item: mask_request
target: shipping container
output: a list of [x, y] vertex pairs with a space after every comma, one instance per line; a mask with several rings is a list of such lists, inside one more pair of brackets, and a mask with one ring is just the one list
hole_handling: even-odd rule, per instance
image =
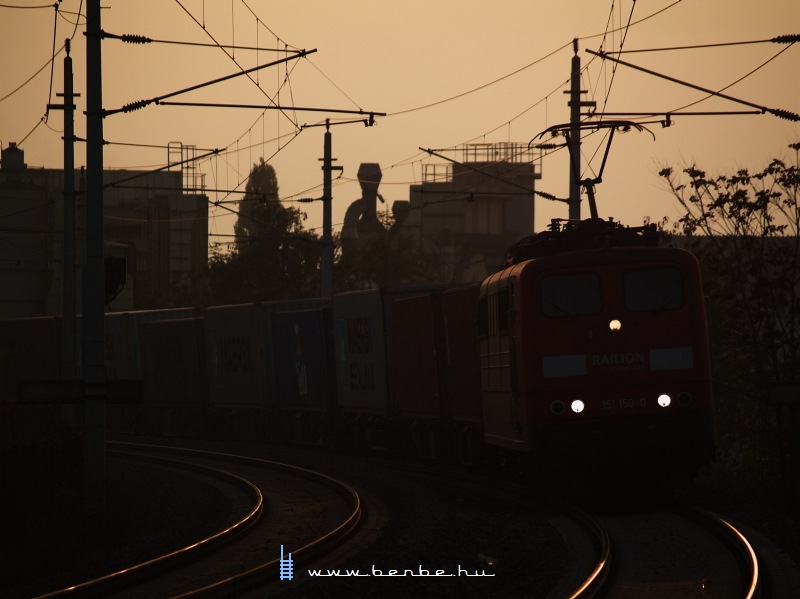
[[439, 318], [442, 328], [439, 350], [442, 380], [441, 384], [443, 409], [444, 415], [458, 421], [481, 422], [482, 410], [480, 390], [480, 361], [477, 331], [478, 300], [480, 288], [479, 283], [446, 291], [440, 294], [439, 299], [440, 314]]
[[[140, 325], [154, 321], [191, 318], [201, 316], [197, 308], [177, 308], [175, 309], [132, 311], [106, 313], [104, 321], [105, 357], [106, 375], [108, 379], [137, 380], [142, 380], [142, 370], [139, 331]], [[79, 318], [78, 325], [78, 336], [83, 337]]]
[[35, 317], [4, 320], [0, 320], [0, 403], [15, 402], [18, 398], [18, 384], [20, 380], [55, 380], [61, 377], [61, 319], [57, 317]]
[[329, 408], [335, 401], [335, 385], [331, 312], [327, 307], [322, 309], [287, 312], [278, 312], [271, 314], [271, 341], [272, 370], [275, 390], [274, 399], [276, 404], [283, 406]]
[[[330, 325], [331, 300], [327, 298], [307, 298], [305, 299], [272, 301], [259, 304], [259, 311], [263, 330], [266, 371], [266, 377], [265, 398], [268, 405], [280, 405], [283, 400], [277, 393], [277, 373], [275, 367], [275, 358], [273, 348], [274, 344], [273, 340], [272, 315], [282, 313], [292, 313], [327, 309], [329, 314], [328, 319]], [[330, 340], [330, 355], [329, 359], [333, 364], [332, 349], [332, 340]], [[331, 384], [335, 385], [335, 378], [331, 370]]]
[[265, 406], [267, 395], [263, 313], [256, 304], [208, 307], [204, 312], [210, 401], [215, 405], [226, 407], [247, 406]]
[[386, 301], [388, 315], [387, 338], [389, 361], [389, 396], [393, 412], [408, 417], [439, 418], [441, 410], [440, 383], [440, 366], [437, 348], [441, 327], [437, 319], [437, 298], [435, 294], [429, 293], [420, 296]]
[[334, 330], [338, 405], [344, 409], [374, 413], [385, 413], [387, 406], [387, 383], [382, 297], [378, 289], [340, 294], [334, 296], [333, 304]]
[[140, 324], [140, 340], [144, 404], [187, 404], [201, 406], [205, 405], [208, 392], [206, 372], [206, 352], [204, 332], [204, 320], [200, 318], [153, 321]]

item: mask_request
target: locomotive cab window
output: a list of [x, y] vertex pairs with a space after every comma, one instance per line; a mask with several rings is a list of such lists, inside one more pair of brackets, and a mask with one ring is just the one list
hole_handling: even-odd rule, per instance
[[683, 304], [683, 286], [680, 272], [674, 268], [660, 268], [656, 269], [628, 271], [623, 274], [623, 286], [625, 306], [629, 311], [656, 311], [680, 308]]
[[497, 291], [489, 294], [479, 300], [478, 313], [478, 334], [482, 339], [488, 336], [508, 334], [509, 326], [508, 312], [510, 307], [509, 301], [510, 295], [508, 288], [502, 288]]
[[602, 305], [600, 282], [598, 275], [591, 273], [544, 277], [541, 282], [541, 297], [544, 314], [551, 317], [564, 316], [579, 316], [599, 313]]
[[478, 336], [482, 339], [488, 336], [489, 332], [489, 306], [488, 297], [484, 296], [479, 299], [478, 306]]

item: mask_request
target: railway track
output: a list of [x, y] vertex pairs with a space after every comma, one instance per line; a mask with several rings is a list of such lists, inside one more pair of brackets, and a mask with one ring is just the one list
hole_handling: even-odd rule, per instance
[[[396, 462], [377, 460], [385, 468], [438, 479], [449, 478], [456, 484], [467, 484], [485, 493], [487, 488], [491, 488], [493, 494], [511, 496], [533, 510], [546, 512], [548, 524], [559, 531], [559, 540], [564, 543], [568, 556], [569, 567], [554, 575], [553, 586], [547, 594], [547, 599], [586, 599], [598, 596], [612, 573], [611, 544], [607, 531], [595, 517], [582, 509], [555, 496], [533, 490], [528, 486], [513, 482], [474, 473], [461, 472], [455, 475], [440, 467], [417, 465], [402, 465]], [[496, 589], [503, 595], [502, 589]]]
[[[304, 563], [296, 570], [298, 590], [304, 596], [366, 596], [378, 592], [383, 599], [435, 593], [439, 596], [484, 597], [488, 594], [579, 599], [590, 596], [600, 588], [610, 572], [610, 546], [606, 532], [593, 517], [575, 507], [524, 486], [470, 473], [434, 466], [408, 465], [392, 460], [338, 456], [295, 449], [228, 444], [196, 444], [202, 447], [225, 447], [225, 451], [258, 455], [307, 466], [320, 466], [340, 478], [347, 476], [368, 499], [370, 515], [360, 539], [346, 545], [340, 555], [316, 560], [317, 567]], [[270, 595], [293, 596], [291, 588], [281, 583], [270, 586]], [[440, 568], [448, 578], [419, 577], [421, 569], [432, 574]], [[376, 570], [386, 576], [395, 568], [399, 575], [392, 581], [376, 579]], [[350, 577], [346, 571], [359, 571], [359, 575]], [[410, 568], [414, 575], [401, 575]], [[314, 567], [320, 574], [310, 574]]]
[[[134, 569], [72, 589], [63, 589], [50, 596], [251, 596], [246, 590], [292, 597], [294, 588], [310, 597], [321, 591], [327, 596], [363, 596], [379, 589], [383, 599], [438, 590], [445, 597], [450, 590], [466, 597], [505, 593], [510, 579], [525, 576], [524, 586], [551, 575], [546, 591], [529, 595], [548, 599], [696, 597], [756, 598], [765, 586], [763, 597], [788, 597], [796, 595], [771, 595], [769, 582], [761, 584], [764, 570], [745, 534], [708, 512], [668, 506], [661, 502], [650, 511], [615, 513], [609, 510], [592, 514], [533, 491], [486, 477], [453, 474], [441, 469], [417, 469], [350, 457], [346, 458], [271, 448], [260, 454], [264, 459], [232, 455], [252, 451], [231, 443], [223, 453], [172, 448], [168, 458], [182, 468], [205, 467], [231, 471], [235, 481], [251, 479], [249, 468], [266, 471], [266, 479], [254, 484], [266, 498], [260, 510], [256, 507], [257, 492], [246, 482], [228, 482], [238, 496], [237, 521], [259, 511], [263, 519], [280, 512], [280, 530], [262, 523], [233, 525], [251, 549], [236, 539], [218, 542], [233, 553], [234, 569], [225, 575], [216, 570], [226, 559], [209, 540], [206, 549], [199, 544], [194, 555], [187, 553], [190, 566], [182, 566], [174, 555]], [[289, 541], [285, 505], [271, 499], [262, 489], [272, 485], [281, 461], [322, 468], [340, 478], [345, 477], [369, 497], [372, 522], [361, 526], [362, 535], [331, 554], [328, 548], [314, 548], [301, 538]], [[368, 568], [413, 567], [456, 569], [458, 563], [471, 570], [480, 568], [496, 578], [443, 580], [410, 578], [369, 582]], [[279, 581], [280, 557], [277, 547], [282, 542], [300, 564], [293, 582]], [[361, 568], [361, 578], [313, 577], [311, 568], [342, 567]], [[317, 521], [317, 536], [347, 536], [356, 527], [360, 513], [347, 523], [340, 513], [341, 531]], [[119, 443], [113, 447], [141, 460], [162, 459], [153, 448]], [[346, 486], [332, 492], [351, 507], [362, 500]], [[490, 551], [501, 560], [485, 556], [468, 563], [473, 548]], [[537, 564], [539, 558], [564, 551], [551, 564]], [[196, 570], [214, 572], [213, 580], [201, 580]], [[449, 558], [459, 543], [472, 549]], [[299, 510], [305, 520], [321, 517], [318, 513]], [[470, 528], [483, 521], [475, 532], [457, 528], [462, 520]], [[245, 566], [242, 556], [254, 553], [259, 558]], [[509, 534], [518, 536], [517, 545], [504, 546]], [[333, 500], [317, 498], [314, 505], [329, 507]], [[455, 533], [449, 545], [437, 539]], [[431, 500], [447, 502], [430, 511]], [[544, 527], [557, 532], [545, 540]], [[156, 570], [170, 570], [169, 576], [152, 574]], [[498, 537], [493, 540], [486, 534], [495, 528]], [[534, 558], [522, 558], [521, 546]], [[328, 476], [324, 486], [337, 485]], [[397, 496], [400, 489], [408, 489], [408, 495]], [[241, 462], [244, 472], [231, 466]], [[416, 545], [429, 548], [420, 554]]]
[[345, 483], [318, 472], [282, 463], [246, 456], [182, 448], [124, 443], [108, 443], [108, 456], [194, 474], [226, 487], [234, 514], [224, 528], [203, 538], [193, 540], [181, 549], [39, 596], [45, 598], [96, 596], [111, 597], [184, 597], [233, 596], [250, 589], [276, 582], [291, 584], [293, 560], [318, 558], [345, 541], [357, 528], [362, 516], [362, 504], [358, 493]]
[[745, 536], [730, 523], [712, 513], [697, 509], [681, 506], [646, 512], [596, 516], [598, 522], [605, 529], [610, 540], [613, 565], [610, 576], [599, 589], [585, 596], [615, 599], [695, 597], [729, 599], [757, 599], [760, 595], [762, 574], [756, 552]]

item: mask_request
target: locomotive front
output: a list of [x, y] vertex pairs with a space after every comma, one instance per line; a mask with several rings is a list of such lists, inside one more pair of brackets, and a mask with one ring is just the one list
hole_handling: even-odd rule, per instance
[[712, 456], [713, 447], [711, 377], [705, 308], [697, 261], [689, 252], [672, 248], [624, 247], [585, 250], [535, 258], [509, 267], [486, 280], [482, 289], [480, 322], [485, 440], [489, 443], [541, 455], [544, 460], [566, 461], [572, 467], [580, 464], [590, 469], [631, 470], [690, 475]]

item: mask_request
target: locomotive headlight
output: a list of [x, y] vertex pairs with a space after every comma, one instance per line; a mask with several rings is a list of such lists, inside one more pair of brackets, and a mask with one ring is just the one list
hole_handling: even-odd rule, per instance
[[577, 414], [581, 413], [584, 410], [585, 406], [583, 401], [579, 399], [577, 399], [572, 401], [571, 406], [570, 406], [573, 412]]
[[616, 319], [612, 319], [609, 323], [609, 329], [613, 332], [617, 332], [621, 330], [622, 326], [622, 324], [620, 320]]
[[669, 406], [671, 403], [671, 397], [667, 394], [662, 394], [658, 397], [657, 401], [659, 405], [660, 406], [665, 408]]

